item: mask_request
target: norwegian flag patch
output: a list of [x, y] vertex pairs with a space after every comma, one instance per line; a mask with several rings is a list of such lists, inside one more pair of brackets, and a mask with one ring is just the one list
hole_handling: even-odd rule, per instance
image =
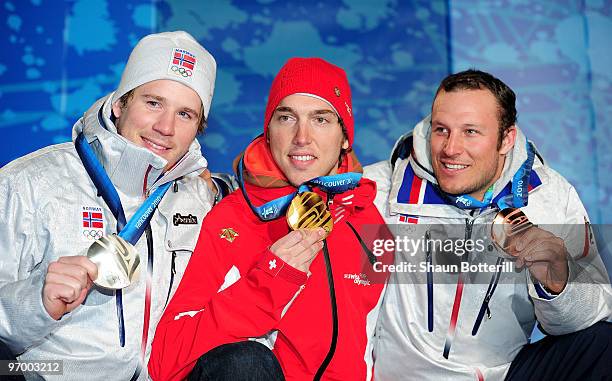
[[83, 227], [86, 228], [99, 228], [99, 229], [103, 228], [103, 224], [102, 213], [90, 212], [83, 212]]
[[418, 217], [413, 216], [409, 215], [400, 214], [398, 218], [398, 222], [402, 223], [413, 224], [418, 224]]
[[101, 207], [93, 206], [82, 206], [81, 213], [81, 236], [82, 240], [87, 241], [94, 241], [100, 238], [104, 235], [104, 215], [103, 211]]
[[196, 56], [186, 50], [178, 48], [174, 48], [171, 60], [168, 69], [168, 73], [172, 74], [186, 78], [192, 76], [197, 62]]

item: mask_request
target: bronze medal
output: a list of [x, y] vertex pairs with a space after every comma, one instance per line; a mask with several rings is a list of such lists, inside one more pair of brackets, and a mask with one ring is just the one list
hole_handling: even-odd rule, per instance
[[109, 235], [101, 238], [95, 241], [88, 249], [87, 256], [90, 260], [96, 264], [98, 268], [98, 276], [94, 283], [99, 286], [104, 288], [117, 290], [125, 288], [138, 278], [140, 261], [139, 254], [135, 247], [122, 238], [116, 235]]
[[333, 219], [323, 199], [316, 192], [304, 192], [295, 196], [289, 206], [286, 215], [287, 221], [289, 226], [292, 230], [303, 229], [313, 229], [321, 227], [329, 234], [332, 230], [333, 226]]
[[491, 227], [491, 237], [494, 244], [500, 249], [505, 252], [511, 247], [513, 239], [516, 239], [519, 234], [534, 226], [520, 209], [516, 208], [508, 208], [498, 212], [493, 221]]

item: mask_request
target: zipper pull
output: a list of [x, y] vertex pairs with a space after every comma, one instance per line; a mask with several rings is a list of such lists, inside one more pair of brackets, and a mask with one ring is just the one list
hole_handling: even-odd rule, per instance
[[175, 264], [176, 256], [176, 252], [174, 251], [173, 250], [172, 254], [171, 271], [174, 276], [176, 273]]
[[334, 195], [330, 193], [326, 193], [327, 197], [327, 205], [328, 209], [331, 204], [333, 204], [333, 199]]
[[145, 175], [143, 181], [143, 193], [145, 200], [150, 194], [150, 190], [148, 184], [148, 177], [151, 170], [153, 168], [152, 165], [149, 165], [145, 173]]
[[427, 230], [425, 233], [426, 254], [426, 259], [428, 260], [431, 258], [432, 252], [430, 245], [428, 244], [431, 240], [431, 234], [430, 230]]

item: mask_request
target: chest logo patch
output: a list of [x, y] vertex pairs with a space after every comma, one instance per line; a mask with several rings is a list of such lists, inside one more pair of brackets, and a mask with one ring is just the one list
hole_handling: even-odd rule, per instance
[[226, 239], [230, 243], [234, 241], [237, 236], [238, 238], [239, 234], [232, 228], [225, 228], [223, 229], [222, 229], [220, 234], [220, 238]]
[[371, 283], [366, 274], [362, 273], [359, 274], [355, 273], [345, 273], [343, 278], [353, 282], [354, 284], [362, 286], [369, 286], [372, 284]]
[[182, 224], [189, 225], [197, 225], [198, 221], [197, 216], [194, 216], [191, 214], [184, 216], [179, 213], [175, 213], [173, 217], [173, 225], [175, 226], [184, 225]]
[[80, 224], [81, 240], [88, 242], [92, 242], [100, 238], [104, 235], [104, 213], [102, 208], [97, 206], [82, 206], [80, 220]]

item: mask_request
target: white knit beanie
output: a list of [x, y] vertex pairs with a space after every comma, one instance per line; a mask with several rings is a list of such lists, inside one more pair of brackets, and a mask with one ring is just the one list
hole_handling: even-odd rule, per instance
[[123, 72], [120, 83], [112, 98], [113, 103], [131, 90], [141, 85], [155, 80], [166, 79], [173, 80], [188, 86], [198, 94], [202, 101], [204, 117], [207, 118], [209, 113], [214, 89], [216, 70], [216, 63], [211, 54], [207, 51], [189, 34], [183, 31], [176, 31], [148, 35], [141, 39], [132, 51]]

